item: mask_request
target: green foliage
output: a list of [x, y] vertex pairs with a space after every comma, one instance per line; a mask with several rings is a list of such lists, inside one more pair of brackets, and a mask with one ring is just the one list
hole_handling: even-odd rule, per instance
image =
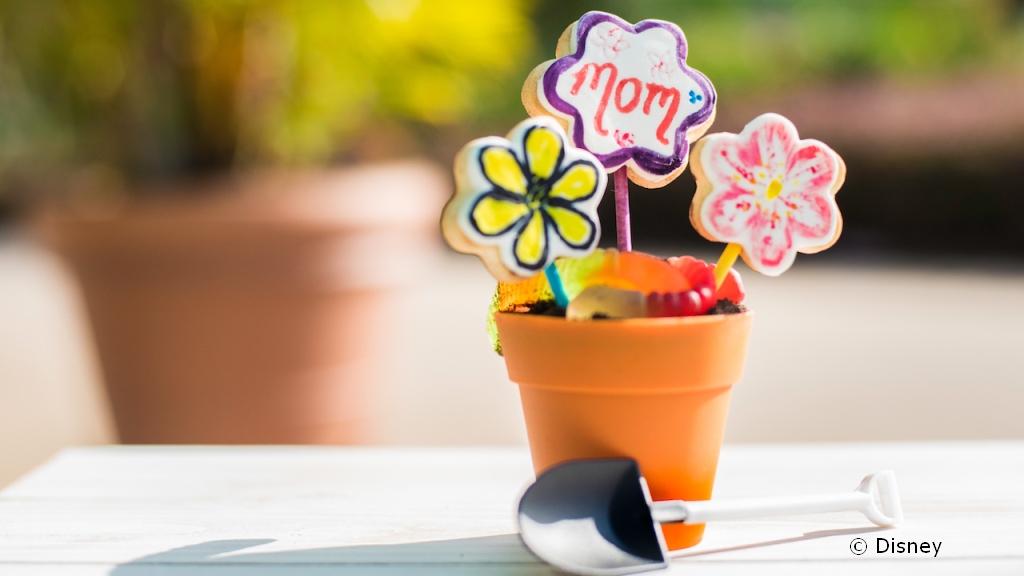
[[340, 150], [359, 144], [352, 139], [373, 129], [376, 122], [443, 124], [458, 122], [475, 113], [478, 87], [506, 81], [532, 47], [532, 31], [523, 0], [145, 0], [1, 0], [0, 11], [0, 104], [0, 152], [9, 166], [19, 156], [55, 155], [73, 163], [102, 163], [141, 173], [161, 173], [223, 168], [238, 162], [273, 161], [298, 164], [325, 162]]
[[544, 21], [563, 23], [556, 30], [543, 29], [543, 43], [552, 48], [562, 28], [588, 9], [607, 10], [633, 22], [653, 18], [672, 21], [682, 26], [690, 45], [689, 62], [708, 76], [722, 94], [728, 96], [789, 89], [809, 83], [847, 80], [868, 75], [917, 78], [949, 73], [965, 67], [1013, 65], [1020, 66], [1024, 60], [1024, 45], [1019, 4], [996, 0], [630, 0], [601, 0], [594, 2], [571, 0], [543, 5]]
[[261, 52], [259, 69], [251, 70], [255, 84], [243, 86], [242, 95], [256, 102], [243, 117], [257, 127], [248, 142], [275, 157], [318, 160], [328, 158], [337, 144], [337, 135], [354, 134], [370, 120], [383, 118], [441, 124], [457, 123], [473, 111], [479, 98], [477, 84], [505, 80], [532, 47], [532, 33], [522, 3], [509, 0], [368, 0], [362, 3], [323, 0], [294, 3], [281, 2], [257, 16], [254, 49]]
[[271, 162], [302, 165], [324, 163], [374, 144], [392, 148], [396, 141], [435, 126], [510, 126], [525, 115], [518, 98], [524, 75], [539, 62], [553, 57], [556, 39], [569, 24], [590, 9], [608, 10], [632, 21], [660, 17], [680, 24], [690, 40], [690, 63], [710, 77], [725, 98], [789, 90], [807, 84], [871, 76], [918, 78], [952, 73], [965, 68], [1020, 67], [1024, 61], [1020, 2], [991, 0], [143, 0], [0, 0], [0, 185], [17, 172], [45, 171], [48, 166], [97, 164], [140, 176], [222, 169], [240, 163]]

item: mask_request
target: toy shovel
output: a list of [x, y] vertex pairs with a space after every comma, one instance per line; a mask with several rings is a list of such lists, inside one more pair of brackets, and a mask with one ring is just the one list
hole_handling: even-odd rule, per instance
[[658, 523], [700, 523], [722, 520], [735, 520], [771, 516], [860, 510], [874, 525], [889, 526], [902, 522], [903, 516], [893, 471], [884, 471], [868, 475], [853, 492], [792, 497], [743, 499], [728, 501], [672, 501], [652, 502], [637, 463], [631, 459], [603, 459], [568, 462], [545, 471], [527, 490], [519, 503], [518, 520], [522, 540], [537, 556], [560, 570], [583, 575], [606, 576], [628, 574], [668, 567], [666, 547]]

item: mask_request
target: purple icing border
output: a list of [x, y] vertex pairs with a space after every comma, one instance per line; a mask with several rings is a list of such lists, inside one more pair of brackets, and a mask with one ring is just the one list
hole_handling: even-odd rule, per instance
[[649, 149], [637, 146], [622, 148], [609, 154], [594, 154], [606, 168], [623, 165], [632, 158], [639, 168], [650, 174], [659, 176], [668, 175], [681, 167], [689, 151], [689, 143], [686, 137], [688, 130], [707, 121], [712, 115], [717, 96], [709, 79], [686, 64], [687, 44], [680, 28], [672, 23], [654, 20], [643, 20], [634, 26], [616, 16], [603, 12], [593, 11], [585, 14], [579, 19], [576, 32], [577, 51], [554, 61], [544, 73], [541, 84], [546, 100], [558, 111], [573, 118], [573, 141], [576, 147], [590, 151], [584, 145], [583, 120], [578, 110], [558, 96], [555, 89], [559, 76], [578, 62], [584, 53], [588, 34], [595, 25], [604, 22], [610, 22], [635, 35], [648, 29], [658, 27], [668, 31], [678, 39], [678, 57], [681, 70], [704, 90], [705, 102], [702, 108], [683, 119], [675, 134], [675, 150], [673, 156], [664, 156]]

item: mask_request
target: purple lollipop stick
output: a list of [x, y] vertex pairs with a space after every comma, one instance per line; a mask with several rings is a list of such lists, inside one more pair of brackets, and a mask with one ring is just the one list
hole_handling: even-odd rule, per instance
[[629, 204], [627, 168], [624, 166], [613, 173], [614, 179], [614, 190], [616, 221], [617, 243], [619, 252], [627, 252], [631, 251], [630, 213]]

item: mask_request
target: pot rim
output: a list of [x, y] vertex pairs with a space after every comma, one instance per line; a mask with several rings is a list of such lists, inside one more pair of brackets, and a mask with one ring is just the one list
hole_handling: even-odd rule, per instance
[[659, 326], [708, 324], [722, 322], [733, 321], [754, 316], [755, 312], [749, 309], [740, 313], [692, 316], [645, 318], [612, 318], [596, 320], [587, 320], [571, 321], [564, 317], [514, 312], [506, 312], [498, 311], [494, 314], [507, 317], [518, 316], [535, 319], [539, 322], [572, 323], [581, 325], [590, 323], [596, 325], [639, 326]]
[[[545, 388], [552, 391], [602, 393], [673, 393], [721, 388], [734, 385], [741, 380], [753, 313], [748, 311], [738, 314], [692, 317], [627, 319], [592, 322], [569, 321], [564, 318], [516, 313], [499, 313], [495, 315], [502, 342], [509, 378], [521, 387]], [[683, 371], [679, 366], [690, 366]]]

